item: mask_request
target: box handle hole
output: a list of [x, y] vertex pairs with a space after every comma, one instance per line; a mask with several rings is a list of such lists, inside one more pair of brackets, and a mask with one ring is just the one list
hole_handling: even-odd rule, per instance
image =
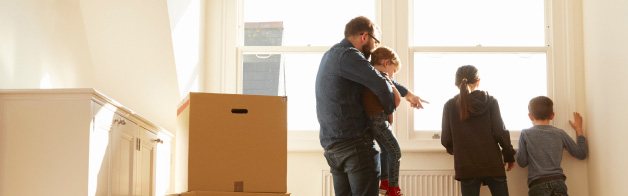
[[235, 114], [247, 114], [248, 112], [248, 110], [246, 109], [232, 109], [231, 112]]

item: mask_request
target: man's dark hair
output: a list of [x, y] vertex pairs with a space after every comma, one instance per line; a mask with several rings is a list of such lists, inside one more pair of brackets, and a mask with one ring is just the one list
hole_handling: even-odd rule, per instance
[[537, 120], [549, 120], [551, 117], [553, 113], [553, 101], [549, 98], [545, 96], [539, 96], [530, 100], [528, 107], [529, 113]]
[[351, 36], [358, 35], [366, 31], [368, 33], [372, 36], [376, 36], [373, 34], [376, 29], [378, 30], [377, 26], [369, 19], [366, 17], [362, 16], [358, 16], [347, 23], [345, 27], [345, 33], [344, 31], [345, 38], [347, 38]]

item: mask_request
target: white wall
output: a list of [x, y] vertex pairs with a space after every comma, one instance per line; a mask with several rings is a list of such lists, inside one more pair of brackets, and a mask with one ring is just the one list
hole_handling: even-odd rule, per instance
[[628, 72], [628, 38], [625, 37], [628, 33], [628, 1], [620, 0], [583, 0], [583, 14], [585, 74], [586, 102], [585, 131], [589, 141], [589, 177], [590, 195], [628, 195], [628, 190], [625, 186], [625, 177], [628, 176], [628, 172], [625, 168], [625, 164], [628, 159], [628, 152], [626, 148], [625, 141], [628, 136], [626, 116], [628, 116], [628, 92], [626, 88], [626, 76]]
[[177, 78], [174, 60], [167, 6], [165, 0], [159, 1], [126, 1], [122, 0], [104, 1], [95, 1], [85, 0], [80, 2], [85, 24], [85, 29], [90, 47], [95, 75], [95, 88], [133, 110], [140, 115], [174, 133], [176, 126], [176, 115], [177, 105], [180, 99], [177, 83]]
[[94, 88], [133, 110], [140, 115], [174, 133], [176, 126], [176, 106], [180, 99], [178, 88], [166, 1], [122, 1], [56, 0], [2, 0], [0, 4], [0, 60], [0, 88], [6, 89], [41, 88]]
[[[94, 75], [93, 66], [82, 14], [78, 0], [53, 1], [29, 0], [2, 0], [0, 4], [0, 46], [0, 89], [23, 88], [41, 88], [42, 78], [44, 85], [54, 88], [88, 88], [94, 85]], [[47, 75], [49, 79], [44, 79]]]

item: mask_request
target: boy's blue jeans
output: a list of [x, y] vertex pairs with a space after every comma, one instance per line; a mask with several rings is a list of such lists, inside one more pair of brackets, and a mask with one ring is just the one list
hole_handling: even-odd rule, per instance
[[380, 156], [381, 170], [381, 175], [380, 179], [384, 180], [388, 180], [388, 185], [391, 187], [399, 187], [399, 173], [401, 153], [399, 144], [398, 143], [392, 132], [392, 128], [388, 121], [388, 116], [383, 112], [377, 115], [369, 116], [369, 128], [375, 139], [379, 145], [381, 150]]
[[567, 187], [565, 183], [565, 180], [561, 179], [557, 179], [559, 180], [555, 180], [542, 183], [534, 185], [535, 186], [530, 187], [528, 195], [531, 196], [568, 196], [567, 191]]
[[379, 153], [375, 147], [372, 136], [369, 141], [363, 140], [365, 141], [358, 142], [358, 145], [351, 145], [350, 147], [342, 148], [334, 148], [325, 150], [324, 155], [330, 167], [330, 171], [333, 177], [333, 183], [336, 196], [378, 196]]
[[463, 196], [479, 196], [480, 190], [482, 183], [489, 186], [490, 191], [492, 196], [509, 196], [507, 183], [506, 176], [501, 176], [499, 177], [491, 177], [473, 178], [461, 179], [461, 191]]

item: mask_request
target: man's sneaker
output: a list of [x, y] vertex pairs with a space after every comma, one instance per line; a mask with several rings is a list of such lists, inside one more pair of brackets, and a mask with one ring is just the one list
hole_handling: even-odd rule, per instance
[[388, 192], [387, 192], [389, 196], [403, 196], [403, 194], [401, 192], [399, 187], [389, 187]]
[[389, 188], [388, 184], [388, 180], [382, 180], [379, 188], [379, 194], [382, 195], [387, 195], [387, 192]]

